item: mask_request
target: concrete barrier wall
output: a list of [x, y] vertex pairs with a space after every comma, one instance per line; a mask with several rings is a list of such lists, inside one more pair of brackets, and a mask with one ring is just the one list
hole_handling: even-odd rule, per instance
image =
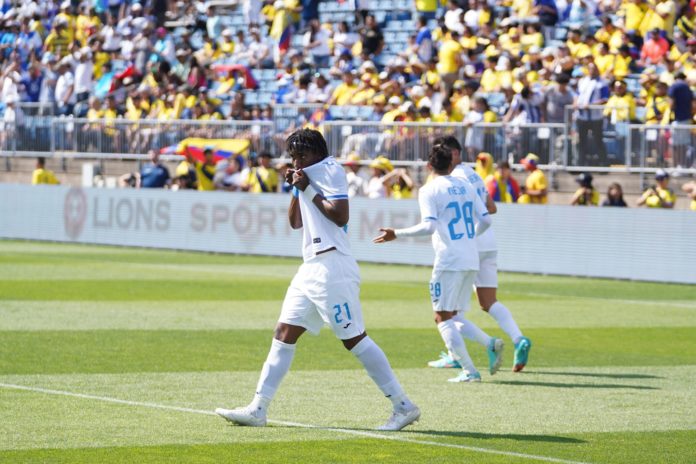
[[[254, 195], [242, 193], [113, 189], [82, 189], [57, 186], [39, 186], [0, 184], [0, 237], [65, 242], [102, 244], [297, 257], [301, 256], [301, 232], [290, 229], [286, 214], [289, 197], [282, 195]], [[696, 283], [696, 212], [682, 211], [519, 205], [499, 205], [499, 212], [493, 218], [499, 246], [499, 266], [501, 270], [523, 272], [688, 283]], [[380, 226], [402, 227], [414, 224], [420, 219], [416, 200], [403, 201], [356, 199], [351, 201], [350, 238], [354, 254], [358, 260], [374, 262], [431, 265], [433, 255], [429, 239], [405, 239], [379, 246], [371, 243]]]

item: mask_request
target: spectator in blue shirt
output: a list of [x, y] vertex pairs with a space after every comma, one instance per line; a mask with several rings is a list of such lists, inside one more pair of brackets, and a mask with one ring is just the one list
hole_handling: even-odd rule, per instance
[[141, 169], [137, 185], [140, 188], [163, 188], [170, 183], [170, 174], [166, 167], [159, 162], [159, 154], [154, 150], [150, 150], [148, 154], [150, 158], [150, 162], [144, 165]]
[[[686, 77], [683, 72], [678, 72], [675, 76], [675, 81], [669, 89], [668, 94], [674, 119], [673, 126], [688, 125], [693, 123], [692, 103], [694, 96], [689, 86], [685, 81]], [[690, 129], [675, 127], [672, 134], [673, 156], [675, 167], [687, 167], [687, 152], [690, 146], [694, 146]]]
[[19, 23], [15, 21], [7, 21], [5, 24], [5, 30], [2, 34], [0, 41], [0, 49], [3, 51], [5, 58], [9, 58], [12, 52], [15, 48], [16, 43], [19, 30]]
[[21, 81], [23, 85], [26, 96], [26, 101], [34, 103], [39, 102], [44, 77], [41, 68], [38, 64], [31, 65], [31, 67], [27, 76]]
[[431, 31], [427, 28], [427, 19], [422, 15], [418, 20], [418, 31], [416, 37], [416, 44], [418, 47], [418, 52], [417, 52], [419, 60], [423, 63], [429, 63], [433, 55], [433, 44]]

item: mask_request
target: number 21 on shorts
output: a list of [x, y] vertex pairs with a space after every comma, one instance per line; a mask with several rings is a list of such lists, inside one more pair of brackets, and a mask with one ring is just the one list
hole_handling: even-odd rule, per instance
[[351, 320], [351, 316], [349, 308], [348, 303], [344, 303], [343, 305], [338, 304], [333, 307], [335, 311], [334, 318], [336, 323], [339, 324], [344, 321], [343, 316], [345, 315], [346, 320]]

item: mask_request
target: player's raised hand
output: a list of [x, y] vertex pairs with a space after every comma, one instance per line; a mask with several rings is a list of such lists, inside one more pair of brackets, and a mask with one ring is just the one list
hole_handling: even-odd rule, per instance
[[290, 184], [302, 191], [304, 191], [309, 184], [309, 180], [302, 170], [295, 170], [292, 174], [292, 180]]
[[287, 170], [284, 177], [285, 182], [292, 185], [293, 179], [293, 174], [295, 173], [295, 169], [287, 169]]
[[380, 235], [379, 235], [373, 239], [373, 243], [380, 244], [378, 243], [383, 243], [395, 240], [397, 238], [393, 228], [380, 228]]

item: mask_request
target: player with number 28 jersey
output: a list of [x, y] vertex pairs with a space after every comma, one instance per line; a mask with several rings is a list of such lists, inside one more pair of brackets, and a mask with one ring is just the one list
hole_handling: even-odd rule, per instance
[[449, 175], [452, 168], [452, 155], [445, 147], [436, 145], [430, 152], [428, 163], [433, 172], [433, 180], [420, 189], [419, 196], [421, 223], [405, 229], [382, 228], [380, 235], [373, 240], [376, 244], [388, 242], [398, 238], [431, 235], [435, 255], [430, 287], [432, 305], [438, 329], [447, 348], [463, 371], [450, 382], [479, 382], [481, 377], [467, 351], [460, 329], [463, 323], [454, 319], [457, 314], [468, 310], [473, 284], [479, 269], [479, 261], [476, 237], [485, 231], [491, 224], [489, 213], [471, 185], [467, 181]]

